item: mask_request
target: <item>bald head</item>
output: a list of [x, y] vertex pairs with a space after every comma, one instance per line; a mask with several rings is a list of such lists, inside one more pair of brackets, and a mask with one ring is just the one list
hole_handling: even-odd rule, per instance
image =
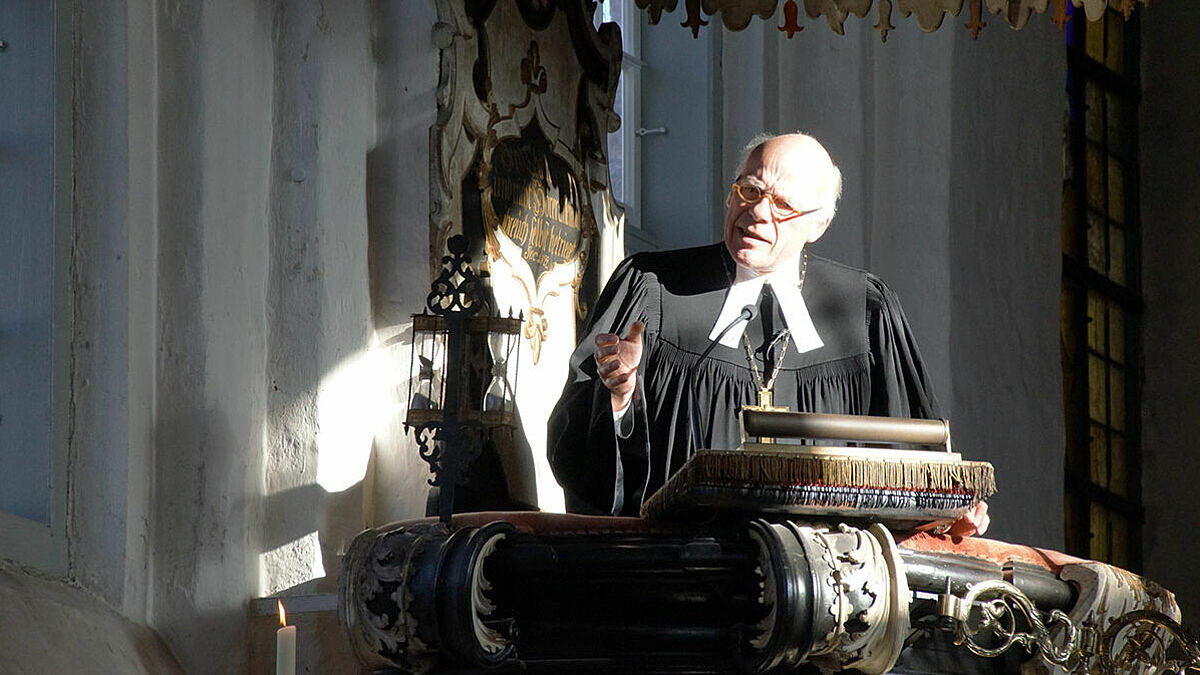
[[842, 190], [842, 174], [821, 143], [811, 136], [800, 132], [785, 134], [758, 134], [744, 148], [735, 179], [744, 176], [749, 163], [758, 161], [764, 152], [781, 157], [786, 162], [788, 171], [802, 183], [795, 186], [801, 193], [786, 196], [797, 201], [792, 202], [808, 208], [821, 207], [824, 218], [833, 219]]

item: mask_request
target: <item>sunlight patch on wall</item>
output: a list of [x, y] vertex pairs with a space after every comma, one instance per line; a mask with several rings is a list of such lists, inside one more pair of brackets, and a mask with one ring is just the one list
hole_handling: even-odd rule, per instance
[[314, 531], [298, 539], [261, 554], [259, 558], [259, 596], [270, 596], [297, 586], [312, 579], [324, 577], [326, 573], [318, 538], [318, 532]]
[[408, 343], [403, 339], [380, 340], [378, 334], [368, 347], [345, 360], [323, 378], [317, 394], [318, 422], [317, 446], [319, 451], [317, 482], [327, 492], [340, 492], [364, 480], [376, 435], [390, 417], [400, 413], [405, 387], [402, 375], [407, 372]]

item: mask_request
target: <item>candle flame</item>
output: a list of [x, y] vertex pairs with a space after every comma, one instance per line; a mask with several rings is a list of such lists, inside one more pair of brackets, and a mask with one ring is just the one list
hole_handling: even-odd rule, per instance
[[281, 601], [277, 599], [278, 611], [279, 618], [281, 626], [286, 626], [286, 613]]

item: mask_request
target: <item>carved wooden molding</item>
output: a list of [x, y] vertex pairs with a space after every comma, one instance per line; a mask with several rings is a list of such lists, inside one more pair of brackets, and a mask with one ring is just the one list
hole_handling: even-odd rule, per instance
[[[947, 13], [957, 17], [966, 5], [969, 11], [969, 20], [964, 26], [977, 38], [980, 30], [987, 25], [984, 14], [1001, 15], [1014, 30], [1024, 27], [1033, 13], [1043, 14], [1053, 7], [1052, 20], [1061, 28], [1066, 25], [1067, 1], [1083, 11], [1088, 21], [1100, 20], [1107, 6], [1121, 12], [1128, 18], [1137, 4], [1149, 5], [1149, 0], [877, 0], [727, 0], [683, 0], [686, 14], [680, 26], [689, 28], [696, 37], [700, 28], [710, 23], [702, 17], [720, 14], [725, 27], [734, 31], [746, 29], [753, 16], [770, 21], [781, 6], [779, 30], [791, 38], [805, 27], [799, 23], [799, 3], [803, 4], [805, 14], [811, 19], [825, 18], [830, 28], [838, 34], [844, 34], [844, 22], [851, 14], [863, 19], [874, 7], [878, 13], [878, 20], [874, 27], [879, 30], [883, 41], [894, 27], [890, 20], [894, 9], [904, 18], [914, 15], [922, 31], [931, 32], [941, 27]], [[680, 0], [635, 0], [638, 7], [648, 12], [650, 23], [657, 24], [664, 12], [673, 12]]]

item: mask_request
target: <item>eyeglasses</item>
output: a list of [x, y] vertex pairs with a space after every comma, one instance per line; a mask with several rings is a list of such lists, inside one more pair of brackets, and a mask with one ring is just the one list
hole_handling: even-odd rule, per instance
[[821, 207], [805, 210], [798, 210], [794, 208], [783, 199], [753, 184], [734, 182], [732, 186], [732, 192], [740, 200], [747, 205], [754, 205], [766, 198], [777, 221], [784, 221], [804, 216], [821, 209]]

